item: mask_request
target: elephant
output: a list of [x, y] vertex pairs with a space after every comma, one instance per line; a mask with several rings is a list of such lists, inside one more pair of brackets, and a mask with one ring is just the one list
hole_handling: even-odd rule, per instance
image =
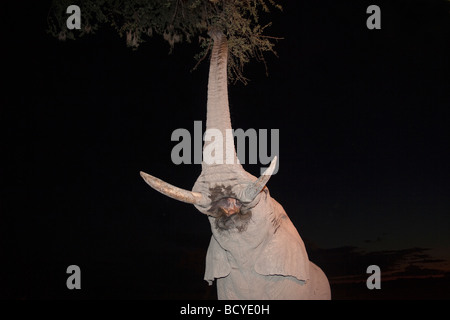
[[[318, 266], [309, 261], [305, 246], [297, 230], [280, 204], [272, 198], [266, 185], [274, 170], [277, 160], [275, 155], [270, 165], [258, 179], [244, 170], [236, 155], [234, 140], [223, 142], [223, 156], [231, 152], [233, 161], [207, 161], [203, 152], [202, 170], [191, 191], [179, 188], [144, 172], [139, 172], [148, 185], [165, 195], [180, 201], [192, 204], [209, 219], [212, 235], [206, 255], [206, 265], [204, 279], [211, 285], [215, 280], [217, 285], [217, 294], [219, 299], [282, 299], [327, 300], [332, 298], [329, 283], [325, 274]], [[213, 42], [208, 81], [206, 130], [213, 129], [219, 130], [224, 138], [233, 139], [225, 132], [232, 129], [228, 102], [227, 73], [228, 46], [226, 37], [222, 32], [215, 30], [209, 32]], [[203, 150], [212, 142], [205, 139]]]

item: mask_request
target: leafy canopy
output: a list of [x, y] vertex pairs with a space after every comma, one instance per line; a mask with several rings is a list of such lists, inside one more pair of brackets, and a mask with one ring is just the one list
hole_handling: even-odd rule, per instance
[[[264, 30], [272, 23], [260, 24], [260, 15], [269, 13], [271, 8], [282, 9], [280, 5], [273, 0], [79, 0], [75, 2], [71, 0], [54, 0], [48, 16], [48, 32], [60, 40], [71, 39], [95, 32], [102, 25], [109, 25], [115, 29], [121, 37], [125, 37], [127, 45], [135, 50], [148, 37], [159, 35], [168, 42], [172, 51], [175, 44], [183, 41], [190, 42], [199, 39], [200, 52], [194, 57], [198, 62], [196, 66], [206, 57], [211, 47], [211, 40], [207, 35], [209, 29], [217, 29], [223, 31], [227, 37], [230, 55], [228, 66], [230, 80], [246, 82], [247, 79], [243, 76], [243, 66], [253, 58], [265, 63], [263, 53], [268, 52], [276, 54], [273, 41], [281, 38], [270, 37], [263, 34]], [[81, 8], [81, 30], [69, 30], [66, 26], [66, 21], [69, 15], [65, 11], [70, 4], [76, 4]]]

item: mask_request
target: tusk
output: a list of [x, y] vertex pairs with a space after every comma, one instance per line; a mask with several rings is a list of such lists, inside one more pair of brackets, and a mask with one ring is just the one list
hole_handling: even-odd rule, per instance
[[262, 190], [270, 178], [274, 171], [276, 166], [277, 160], [277, 156], [275, 156], [271, 162], [270, 166], [266, 169], [264, 173], [254, 182], [249, 185], [245, 190], [243, 194], [244, 194], [244, 199], [241, 200], [244, 202], [249, 202], [253, 201], [256, 197]]
[[185, 190], [177, 187], [165, 182], [162, 180], [141, 171], [140, 174], [147, 184], [157, 191], [167, 196], [172, 198], [186, 203], [195, 204], [202, 206], [208, 206], [209, 202], [208, 198], [201, 193]]

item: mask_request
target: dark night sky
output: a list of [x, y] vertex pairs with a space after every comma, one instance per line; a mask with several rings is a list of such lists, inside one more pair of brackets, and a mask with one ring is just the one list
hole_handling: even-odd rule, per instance
[[[189, 72], [195, 64], [196, 43], [177, 45], [172, 55], [161, 38], [151, 38], [136, 51], [126, 48], [124, 40], [107, 28], [77, 41], [59, 42], [45, 33], [47, 7], [43, 6], [24, 14], [17, 8], [10, 8], [9, 22], [3, 30], [7, 55], [0, 115], [2, 160], [6, 160], [0, 170], [2, 185], [0, 204], [0, 257], [2, 261], [0, 298], [215, 298], [215, 287], [209, 288], [203, 278], [205, 255], [210, 236], [209, 222], [192, 206], [174, 201], [148, 188], [139, 176], [140, 169], [189, 190], [200, 172], [200, 165], [176, 165], [171, 162], [172, 132], [179, 127], [193, 132], [195, 119], [205, 121], [208, 63], [202, 63], [197, 71]], [[311, 258], [328, 274], [335, 298], [449, 298], [450, 242], [450, 110], [450, 7], [447, 1], [288, 1], [282, 13], [274, 13], [268, 34], [286, 38], [277, 43], [278, 58], [267, 55], [269, 77], [265, 76], [264, 64], [253, 62], [244, 71], [250, 82], [246, 87], [238, 83], [228, 89], [233, 128], [280, 129], [280, 169], [268, 184], [271, 194], [283, 205], [305, 242]], [[380, 265], [385, 281], [382, 290], [373, 293], [365, 288], [366, 268], [372, 264]], [[82, 269], [82, 290], [75, 292], [66, 289], [66, 268], [73, 263]], [[382, 30], [366, 29], [366, 7], [372, 3], [381, 6]], [[258, 175], [261, 164], [244, 166], [253, 175]]]

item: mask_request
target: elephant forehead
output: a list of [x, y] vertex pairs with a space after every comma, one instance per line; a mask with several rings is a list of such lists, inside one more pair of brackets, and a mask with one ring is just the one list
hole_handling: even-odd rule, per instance
[[228, 165], [221, 165], [219, 166], [211, 167], [204, 169], [201, 174], [198, 178], [193, 188], [193, 191], [198, 192], [209, 193], [211, 189], [220, 186], [226, 189], [230, 188], [234, 188], [240, 185], [246, 185], [258, 179], [244, 170], [242, 168], [238, 169], [234, 166]]

